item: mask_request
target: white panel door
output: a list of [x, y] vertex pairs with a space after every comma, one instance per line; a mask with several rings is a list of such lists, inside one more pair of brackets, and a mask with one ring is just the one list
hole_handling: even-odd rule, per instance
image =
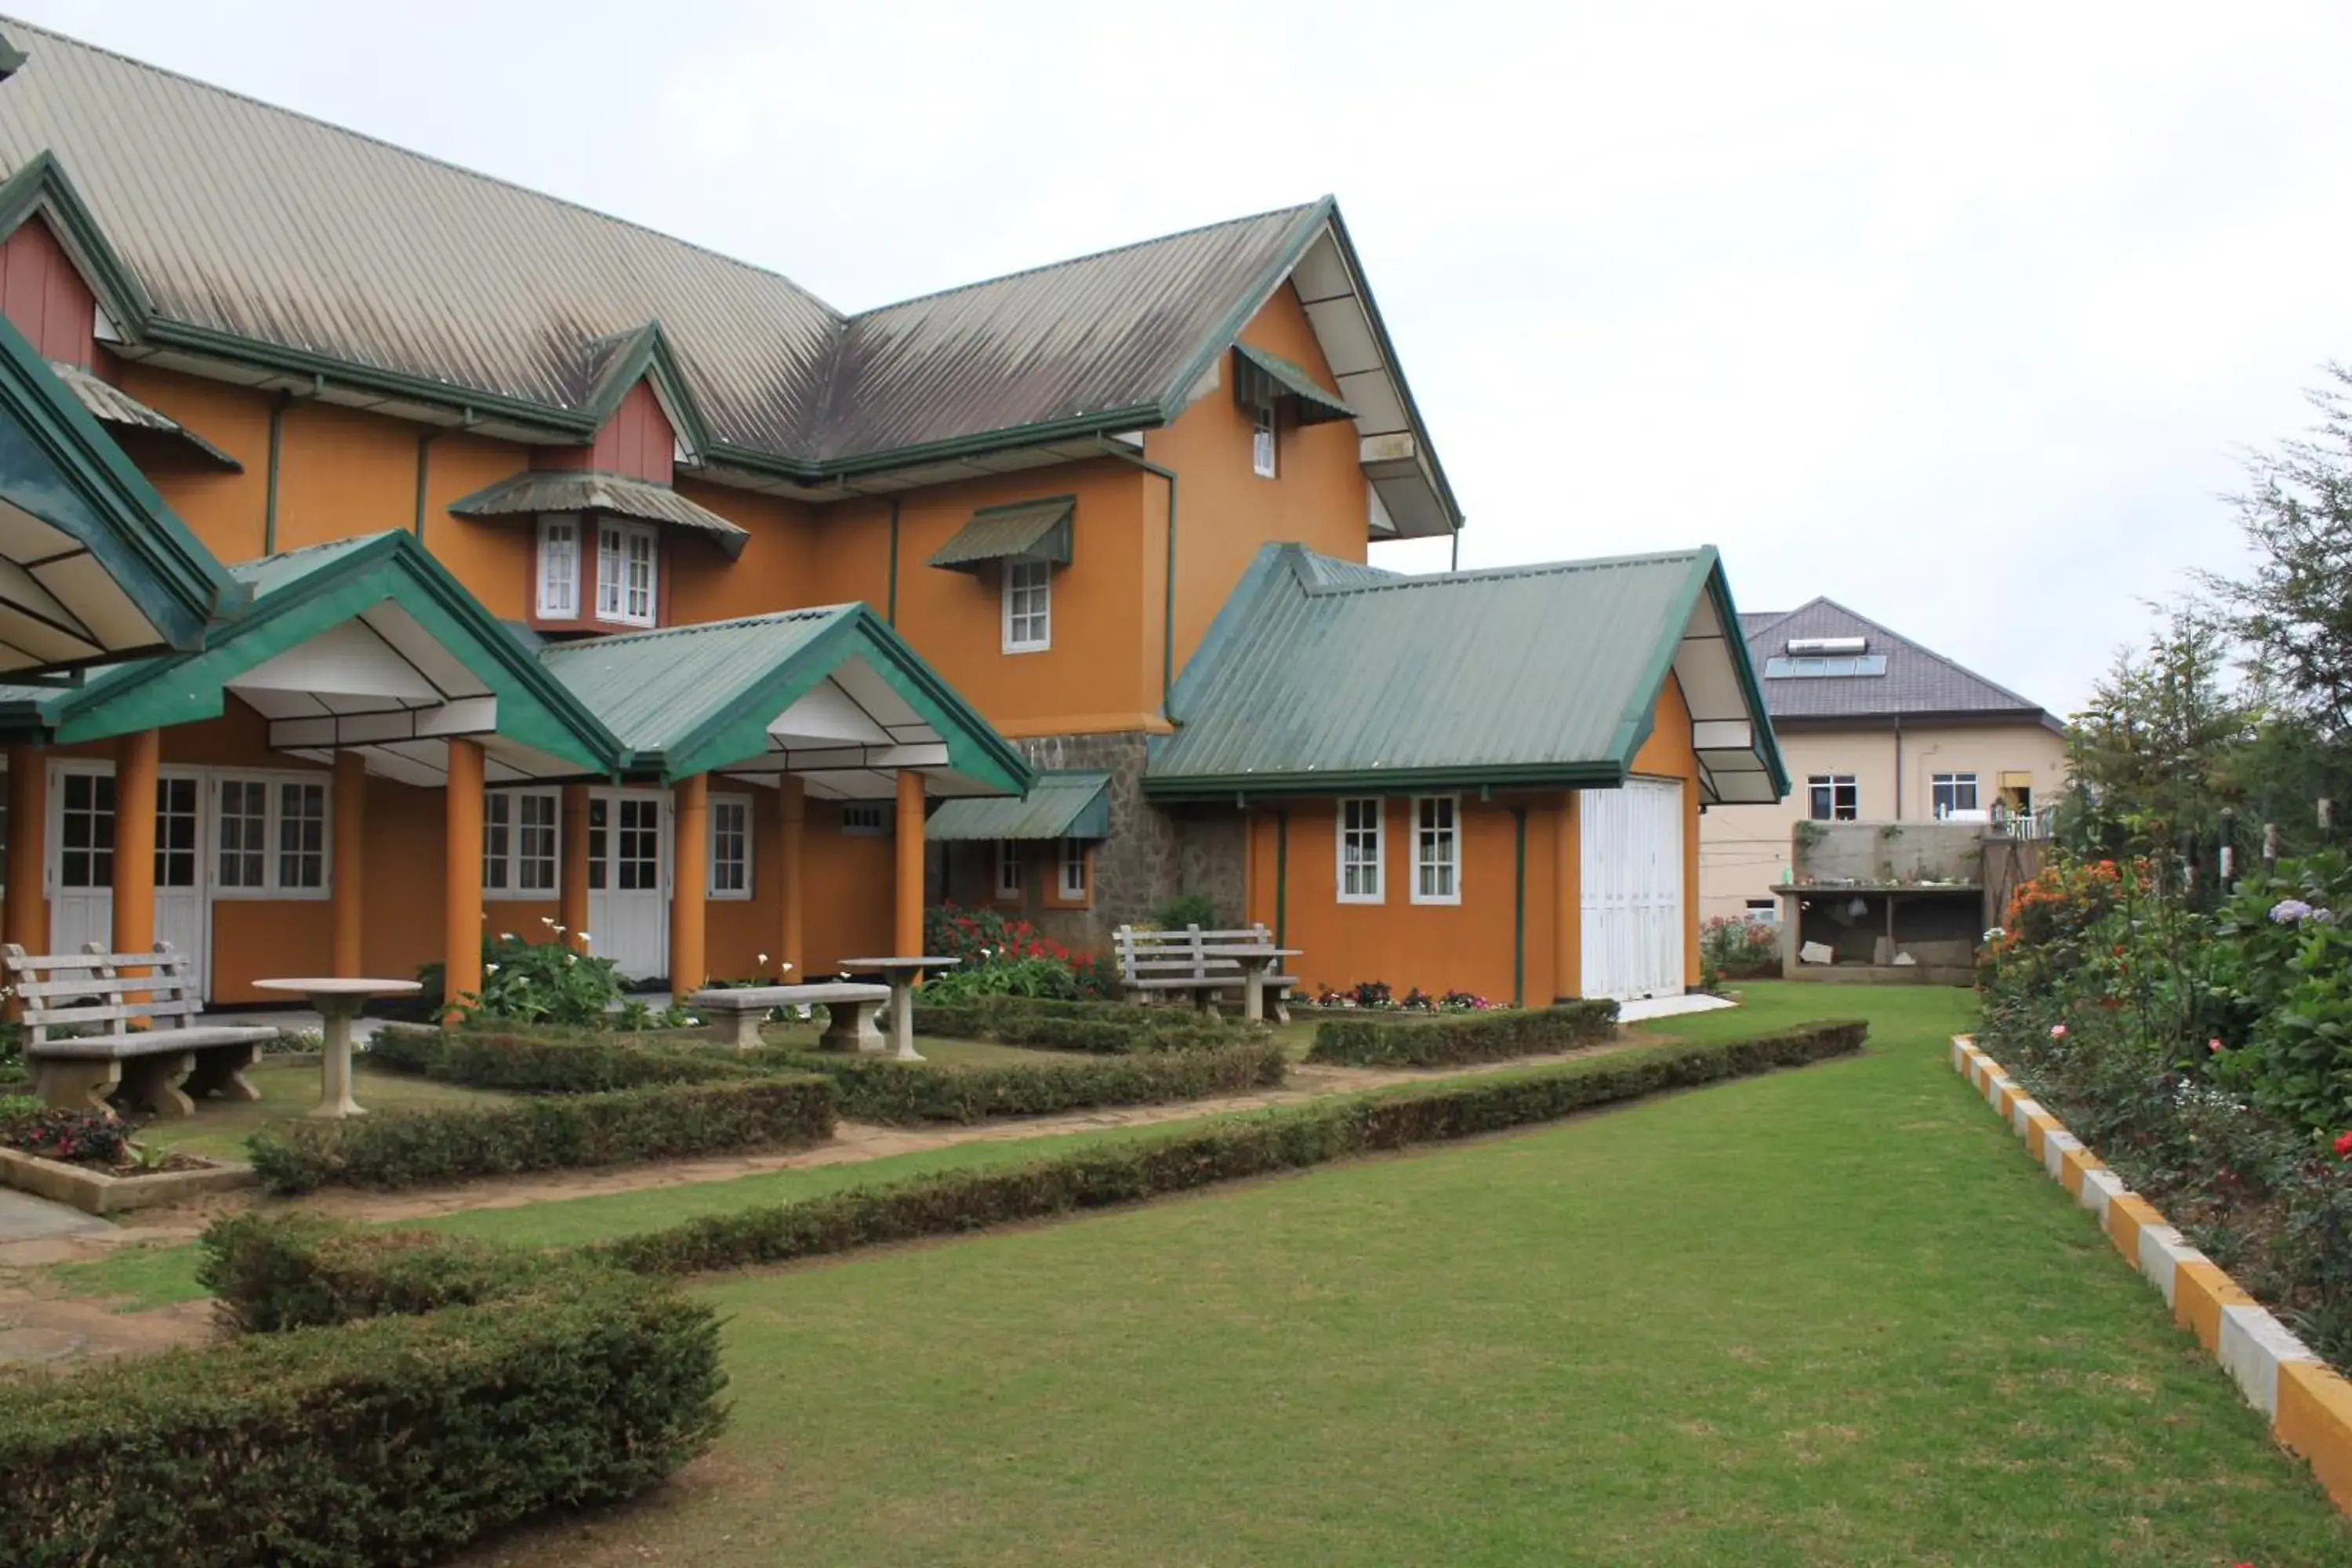
[[1579, 803], [1582, 996], [1627, 1000], [1681, 994], [1685, 988], [1685, 943], [1683, 785], [1679, 781], [1636, 778], [1619, 789], [1581, 791]]
[[590, 795], [588, 828], [590, 953], [614, 959], [620, 974], [632, 981], [667, 974], [671, 805], [667, 792], [646, 790], [598, 790]]
[[[101, 762], [52, 763], [48, 785], [47, 879], [50, 900], [50, 951], [73, 953], [91, 941], [111, 946], [116, 815], [115, 780], [111, 764]], [[159, 776], [156, 809], [156, 936], [193, 960], [191, 969], [209, 995], [208, 913], [204, 889], [204, 791], [202, 775], [194, 771], [165, 769]]]

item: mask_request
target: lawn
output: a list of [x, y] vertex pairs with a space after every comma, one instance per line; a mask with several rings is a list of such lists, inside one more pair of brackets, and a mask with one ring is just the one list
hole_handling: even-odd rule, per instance
[[1876, 1029], [1868, 1057], [1694, 1092], [1531, 1133], [1314, 1172], [1110, 1215], [706, 1285], [726, 1318], [734, 1425], [711, 1460], [642, 1507], [503, 1544], [480, 1563], [2259, 1563], [2263, 1568], [2352, 1562], [2352, 1532], [2129, 1268], [1946, 1067], [1945, 1037], [1966, 1017], [1960, 993], [1754, 985], [1746, 1009], [1651, 1028], [1712, 1038], [1832, 1012], [1866, 1012]]

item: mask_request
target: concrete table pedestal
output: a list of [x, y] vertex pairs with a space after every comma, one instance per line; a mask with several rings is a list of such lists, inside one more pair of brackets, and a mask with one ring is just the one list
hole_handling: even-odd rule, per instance
[[849, 958], [839, 961], [839, 968], [846, 973], [877, 973], [890, 990], [891, 1037], [887, 1044], [877, 1032], [870, 1044], [861, 1036], [857, 1042], [858, 1051], [880, 1053], [887, 1049], [898, 1060], [919, 1061], [923, 1059], [914, 1047], [911, 1012], [914, 983], [923, 971], [955, 966], [960, 961], [955, 958], [933, 955]]
[[365, 1114], [352, 1095], [352, 1025], [369, 997], [415, 994], [422, 989], [419, 982], [378, 979], [305, 977], [259, 980], [253, 983], [257, 990], [303, 994], [321, 1017], [323, 1026], [322, 1090], [320, 1103], [307, 1115], [327, 1119], [339, 1119]]

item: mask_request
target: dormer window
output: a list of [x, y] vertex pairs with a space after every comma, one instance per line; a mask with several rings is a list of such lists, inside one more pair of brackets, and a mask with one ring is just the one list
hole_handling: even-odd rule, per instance
[[539, 524], [537, 614], [542, 618], [570, 620], [579, 616], [581, 520], [575, 515], [544, 516]]
[[657, 537], [651, 525], [606, 520], [599, 522], [596, 619], [635, 626], [652, 626], [656, 620], [657, 574]]
[[676, 550], [714, 547], [730, 560], [739, 556], [749, 536], [740, 527], [666, 487], [600, 471], [530, 469], [451, 503], [451, 516], [493, 522], [509, 521], [530, 527], [529, 583], [521, 587], [533, 626], [543, 633], [559, 636], [658, 626], [663, 610], [660, 579], [666, 555]]

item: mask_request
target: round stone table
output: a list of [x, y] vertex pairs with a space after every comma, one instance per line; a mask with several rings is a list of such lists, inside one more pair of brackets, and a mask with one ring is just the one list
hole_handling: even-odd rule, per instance
[[253, 983], [257, 990], [302, 994], [323, 1019], [322, 1088], [320, 1101], [308, 1115], [322, 1118], [341, 1118], [364, 1114], [352, 1095], [352, 1025], [365, 1001], [371, 997], [415, 994], [422, 989], [418, 981], [362, 978], [298, 977], [261, 979]]
[[923, 1060], [914, 1047], [911, 1017], [912, 989], [915, 978], [921, 971], [956, 966], [960, 959], [940, 956], [887, 956], [841, 959], [835, 967], [845, 974], [878, 974], [891, 991], [891, 1042], [895, 1058], [901, 1060]]

